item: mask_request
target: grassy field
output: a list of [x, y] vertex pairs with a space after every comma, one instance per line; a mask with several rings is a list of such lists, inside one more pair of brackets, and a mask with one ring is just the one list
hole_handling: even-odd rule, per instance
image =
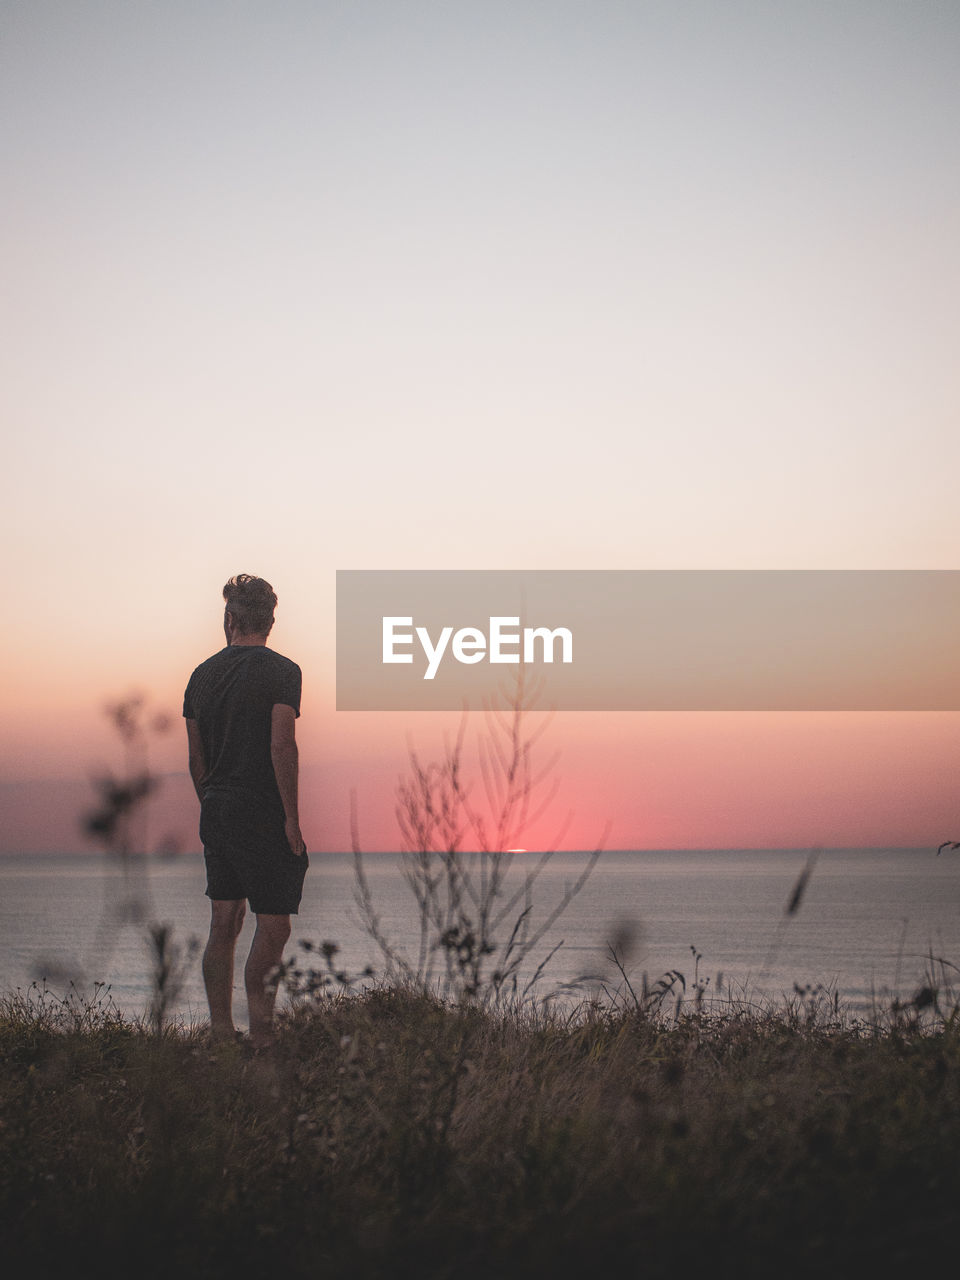
[[908, 1008], [857, 1023], [816, 992], [773, 1010], [723, 1003], [676, 1010], [584, 1005], [575, 1011], [450, 1006], [410, 989], [382, 988], [308, 1001], [284, 1017], [278, 1046], [255, 1057], [242, 1044], [212, 1047], [199, 1030], [152, 1030], [124, 1022], [108, 1007], [34, 996], [7, 998], [0, 1011], [3, 1254], [9, 1275], [193, 1276], [434, 1277], [581, 1276], [592, 1271], [659, 1278], [696, 1266], [743, 1276], [889, 1275], [955, 1258], [960, 1206], [960, 1014], [930, 989]]

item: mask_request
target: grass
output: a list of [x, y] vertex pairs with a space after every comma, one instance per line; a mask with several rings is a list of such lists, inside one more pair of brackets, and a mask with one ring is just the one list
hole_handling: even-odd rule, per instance
[[285, 1015], [274, 1054], [253, 1058], [239, 1044], [213, 1048], [200, 1030], [130, 1024], [108, 1002], [56, 1001], [41, 992], [7, 998], [0, 1008], [0, 1136], [4, 1259], [13, 1274], [51, 1274], [86, 1263], [102, 1276], [228, 1276], [279, 1273], [292, 1277], [568, 1277], [601, 1267], [658, 1278], [695, 1266], [752, 1276], [848, 1275], [863, 1266], [879, 1276], [950, 1259], [955, 1250], [960, 1198], [960, 1015], [943, 992], [866, 1022], [847, 1019], [836, 1004], [811, 991], [776, 1009], [713, 1000], [675, 1012], [634, 1000], [568, 1009], [495, 1009], [446, 1003], [396, 985], [304, 1001]]
[[[511, 898], [505, 880], [539, 782], [523, 722], [529, 704], [521, 679], [504, 715], [491, 708], [479, 762], [489, 815], [475, 808], [461, 770], [464, 724], [438, 763], [423, 765], [411, 750], [411, 778], [398, 791], [398, 816], [407, 847], [403, 872], [421, 913], [419, 960], [407, 963], [382, 933], [353, 831], [361, 913], [388, 963], [389, 983], [341, 973], [333, 943], [281, 971], [291, 1003], [272, 1054], [252, 1057], [241, 1044], [213, 1046], [203, 1032], [168, 1020], [190, 959], [162, 926], [153, 928], [154, 982], [151, 1014], [142, 1024], [125, 1021], [102, 989], [93, 1000], [55, 998], [41, 989], [0, 1000], [0, 1172], [3, 1260], [14, 1276], [88, 1272], [104, 1277], [258, 1277], [450, 1280], [581, 1277], [591, 1273], [672, 1279], [695, 1268], [743, 1278], [880, 1277], [954, 1263], [960, 1222], [960, 1014], [953, 967], [934, 957], [913, 1001], [858, 1019], [846, 1013], [833, 993], [807, 988], [777, 1007], [708, 992], [695, 948], [692, 983], [678, 970], [634, 987], [615, 943], [610, 958], [620, 984], [577, 1006], [523, 1000], [517, 976], [542, 934], [530, 926], [530, 892], [548, 853]], [[102, 804], [87, 826], [123, 859], [150, 788], [141, 704], [134, 699], [111, 710], [129, 756], [126, 777], [101, 782]], [[813, 850], [792, 892], [764, 967], [768, 970], [802, 901], [819, 851]], [[599, 847], [561, 904], [562, 911], [590, 873]], [[445, 1000], [425, 992], [439, 979]], [[461, 851], [468, 835], [480, 854]]]

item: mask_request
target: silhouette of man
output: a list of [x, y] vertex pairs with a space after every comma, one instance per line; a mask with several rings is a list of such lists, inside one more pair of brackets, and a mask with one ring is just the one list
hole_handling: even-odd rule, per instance
[[298, 749], [294, 735], [301, 694], [301, 668], [266, 645], [278, 598], [264, 579], [239, 573], [223, 586], [225, 647], [197, 667], [188, 681], [183, 708], [188, 737], [190, 772], [201, 804], [200, 835], [204, 849], [212, 921], [202, 967], [214, 1038], [234, 1039], [232, 996], [235, 944], [243, 923], [247, 900], [258, 921], [245, 969], [251, 1043], [258, 1048], [271, 1044], [276, 986], [269, 981], [291, 932], [290, 915], [298, 912], [308, 859], [300, 828], [298, 806]]

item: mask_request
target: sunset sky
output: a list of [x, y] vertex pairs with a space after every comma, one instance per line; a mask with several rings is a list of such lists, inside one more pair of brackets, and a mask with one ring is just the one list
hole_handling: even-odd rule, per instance
[[[11, 0], [0, 7], [3, 454], [1, 515], [6, 553], [0, 736], [0, 851], [74, 849], [90, 771], [120, 759], [101, 706], [135, 688], [178, 718], [189, 671], [222, 644], [220, 586], [239, 570], [266, 576], [281, 599], [271, 643], [305, 672], [301, 741], [304, 831], [311, 850], [347, 847], [349, 789], [356, 788], [366, 848], [396, 847], [392, 794], [410, 738], [428, 759], [456, 716], [335, 711], [335, 570], [340, 569], [958, 569], [960, 438], [960, 7], [924, 0], [722, 4], [696, 0], [433, 0], [206, 0]], [[566, 847], [590, 846], [609, 819], [612, 848], [936, 844], [959, 836], [960, 713], [558, 713], [543, 742], [544, 760], [557, 750], [563, 802], [523, 843], [545, 844], [570, 809]], [[154, 750], [154, 766], [169, 775], [158, 827], [198, 847], [181, 723]]]

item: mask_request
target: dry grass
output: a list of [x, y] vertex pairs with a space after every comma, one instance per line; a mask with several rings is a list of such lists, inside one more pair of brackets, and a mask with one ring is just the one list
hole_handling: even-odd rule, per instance
[[305, 1002], [287, 1016], [273, 1056], [252, 1058], [240, 1045], [213, 1049], [199, 1031], [130, 1026], [104, 1000], [95, 1008], [20, 997], [0, 1010], [2, 1194], [6, 1257], [18, 1274], [49, 1274], [86, 1256], [103, 1276], [228, 1275], [472, 1277], [573, 1276], [600, 1264], [651, 1277], [709, 1262], [745, 1276], [843, 1274], [856, 1262], [881, 1275], [939, 1260], [955, 1239], [960, 1188], [960, 1018], [943, 996], [866, 1023], [847, 1021], [833, 1003], [809, 992], [777, 1011], [721, 1003], [682, 1013], [587, 1004], [572, 1012], [455, 1006], [395, 986]]

